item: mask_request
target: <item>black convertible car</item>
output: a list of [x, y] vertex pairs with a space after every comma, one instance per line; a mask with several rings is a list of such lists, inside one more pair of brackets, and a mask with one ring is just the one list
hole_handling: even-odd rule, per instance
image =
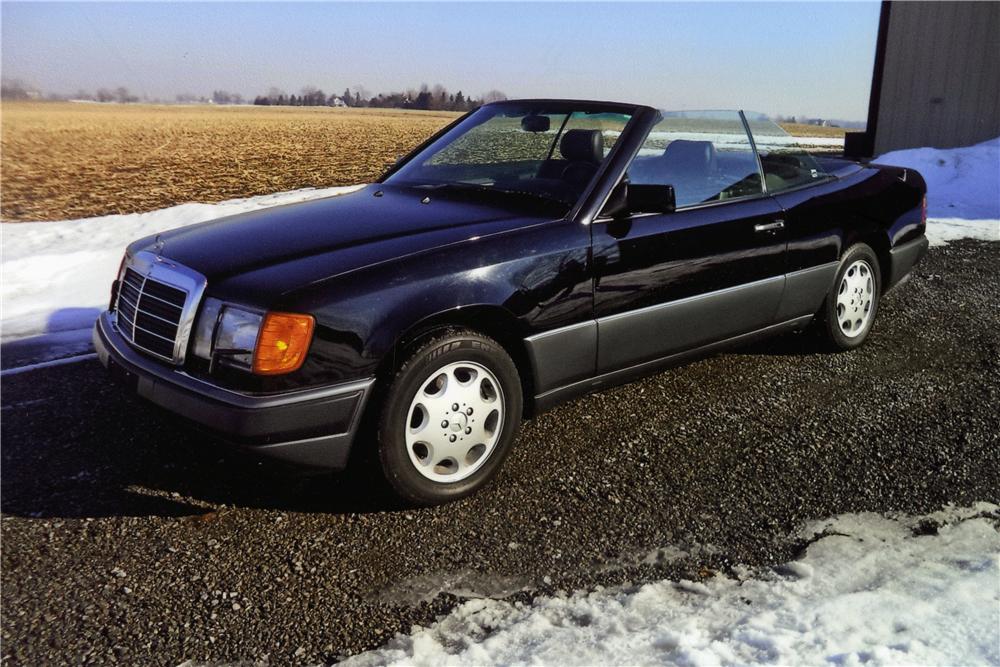
[[766, 336], [810, 327], [833, 348], [848, 350], [866, 341], [884, 293], [902, 281], [925, 252], [925, 183], [917, 172], [809, 155], [767, 118], [740, 112], [666, 112], [641, 105], [537, 99], [489, 104], [458, 119], [397, 163], [380, 181], [347, 195], [264, 210], [167, 232], [131, 243], [93, 338], [101, 361], [149, 400], [262, 454], [317, 468], [344, 468], [353, 449], [376, 454], [388, 481], [410, 503], [431, 504], [461, 497], [489, 482], [507, 455], [522, 418], [568, 398], [650, 373], [692, 357]]

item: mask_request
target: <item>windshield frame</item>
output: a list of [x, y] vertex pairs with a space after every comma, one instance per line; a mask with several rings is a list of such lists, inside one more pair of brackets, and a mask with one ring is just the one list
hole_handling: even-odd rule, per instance
[[[612, 102], [557, 99], [527, 99], [502, 101], [484, 105], [459, 117], [423, 142], [393, 165], [375, 183], [393, 185], [391, 178], [408, 165], [423, 158], [430, 159], [452, 142], [477, 126], [472, 125], [466, 129], [462, 129], [469, 119], [484, 109], [497, 109], [502, 113], [502, 107], [512, 107], [520, 110], [536, 108], [547, 113], [566, 112], [568, 121], [569, 113], [595, 113], [627, 114], [629, 118], [615, 142], [593, 176], [573, 202], [560, 201], [567, 209], [565, 217], [575, 217], [606, 174], [610, 166], [617, 162], [617, 157], [626, 138], [634, 132], [639, 118], [647, 108], [641, 105]], [[421, 187], [411, 183], [399, 182], [398, 187]], [[445, 146], [439, 145], [444, 140]]]

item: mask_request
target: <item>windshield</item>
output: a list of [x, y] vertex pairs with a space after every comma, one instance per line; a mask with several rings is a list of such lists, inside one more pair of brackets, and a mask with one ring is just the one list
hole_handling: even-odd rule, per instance
[[476, 196], [501, 195], [510, 198], [526, 198], [544, 201], [567, 210], [576, 202], [595, 175], [631, 118], [631, 114], [598, 105], [555, 103], [505, 103], [481, 108], [410, 160], [383, 182], [390, 184], [439, 191], [463, 192]]

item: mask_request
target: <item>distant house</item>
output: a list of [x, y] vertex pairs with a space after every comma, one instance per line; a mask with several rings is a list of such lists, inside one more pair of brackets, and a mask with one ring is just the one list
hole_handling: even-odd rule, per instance
[[338, 107], [346, 107], [347, 105], [344, 100], [340, 97], [334, 97], [329, 106]]
[[972, 145], [1000, 135], [1000, 51], [997, 40], [1000, 33], [1000, 2], [895, 2], [886, 0], [882, 3], [866, 131], [847, 133], [844, 152], [855, 157], [880, 155], [893, 150], [925, 146], [944, 148]]

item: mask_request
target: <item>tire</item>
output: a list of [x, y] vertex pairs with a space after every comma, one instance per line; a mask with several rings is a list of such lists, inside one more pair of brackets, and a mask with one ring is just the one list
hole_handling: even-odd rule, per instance
[[414, 347], [393, 378], [385, 394], [378, 423], [377, 445], [380, 464], [385, 478], [399, 497], [410, 505], [433, 505], [453, 501], [471, 494], [488, 484], [496, 474], [508, 454], [520, 425], [523, 399], [519, 374], [513, 360], [497, 342], [474, 331], [458, 329], [444, 332]]
[[835, 279], [819, 313], [817, 330], [824, 343], [834, 350], [844, 351], [859, 347], [867, 340], [877, 315], [881, 294], [882, 283], [879, 263], [875, 252], [867, 244], [860, 243], [850, 246], [842, 257]]

